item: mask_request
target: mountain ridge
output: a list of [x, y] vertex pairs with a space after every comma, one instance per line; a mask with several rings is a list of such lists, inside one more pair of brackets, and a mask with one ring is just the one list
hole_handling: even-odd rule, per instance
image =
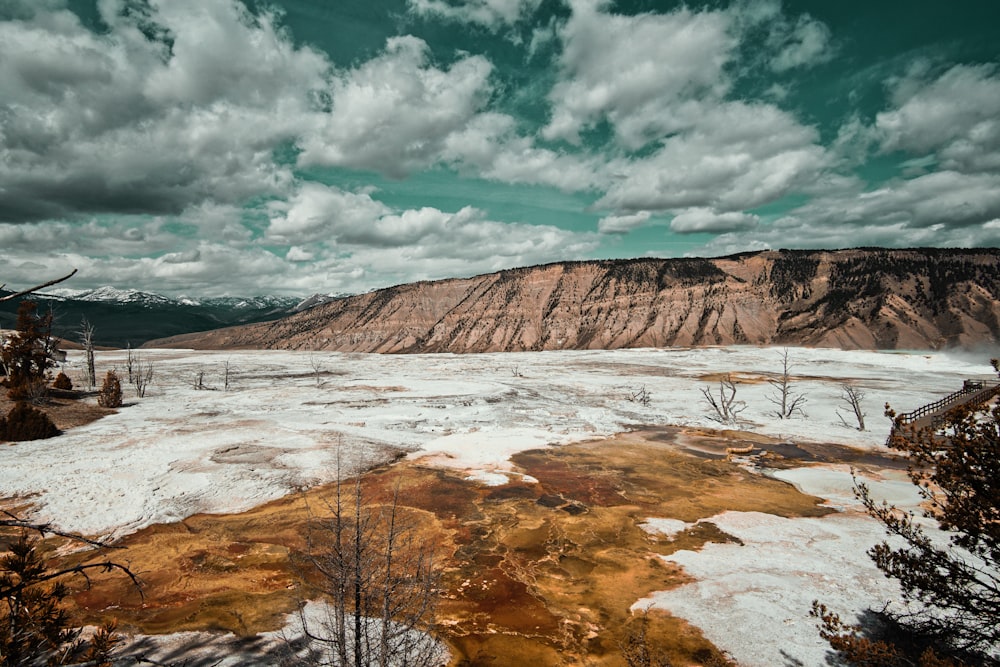
[[[174, 298], [132, 289], [120, 289], [107, 286], [91, 290], [62, 289], [32, 294], [26, 299], [38, 302], [41, 312], [53, 312], [53, 334], [67, 340], [77, 340], [83, 317], [94, 326], [94, 344], [111, 347], [137, 346], [149, 340], [167, 335], [210, 330], [231, 325], [270, 320], [287, 314], [302, 301], [294, 297], [214, 297], [202, 299]], [[19, 300], [0, 303], [0, 329], [14, 328]]]
[[147, 346], [211, 349], [289, 349], [397, 353], [438, 352], [473, 352], [740, 344], [783, 344], [866, 349], [932, 349], [997, 345], [1000, 335], [1000, 249], [901, 249], [861, 248], [846, 250], [769, 250], [712, 258], [602, 260], [559, 262], [470, 277], [409, 283], [324, 303], [278, 320], [150, 341]]

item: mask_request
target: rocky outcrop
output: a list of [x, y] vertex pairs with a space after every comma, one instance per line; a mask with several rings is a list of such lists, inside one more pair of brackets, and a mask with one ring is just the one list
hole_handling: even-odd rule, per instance
[[569, 262], [511, 270], [470, 278], [408, 284], [332, 301], [276, 321], [163, 339], [147, 344], [155, 347], [302, 349], [392, 353], [509, 351], [747, 344], [811, 345], [857, 349], [933, 349], [996, 344], [1000, 338], [1000, 250], [917, 249], [913, 250], [855, 249], [839, 251], [765, 251], [712, 259], [648, 259]]

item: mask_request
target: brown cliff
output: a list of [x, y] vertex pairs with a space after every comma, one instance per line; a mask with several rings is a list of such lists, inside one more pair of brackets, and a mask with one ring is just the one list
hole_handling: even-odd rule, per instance
[[838, 251], [766, 251], [713, 259], [649, 259], [570, 262], [511, 270], [470, 278], [408, 284], [329, 302], [276, 321], [150, 341], [148, 347], [187, 347], [199, 349], [251, 348], [399, 353], [434, 352], [470, 352], [746, 344], [810, 345], [858, 349], [931, 349], [993, 345], [1000, 341], [1000, 250], [917, 249], [911, 250], [858, 249]]

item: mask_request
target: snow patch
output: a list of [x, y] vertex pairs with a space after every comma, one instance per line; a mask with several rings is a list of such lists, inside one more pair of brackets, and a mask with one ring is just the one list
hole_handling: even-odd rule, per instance
[[791, 519], [755, 512], [725, 512], [706, 520], [741, 540], [744, 545], [708, 543], [698, 552], [683, 550], [662, 559], [679, 565], [698, 581], [667, 591], [658, 592], [633, 604], [633, 609], [662, 608], [700, 627], [707, 638], [745, 667], [768, 667], [785, 664], [823, 665], [830, 646], [819, 636], [814, 618], [809, 617], [812, 600], [819, 600], [835, 610], [843, 610], [845, 620], [851, 620], [851, 610], [862, 610], [899, 597], [898, 585], [884, 577], [865, 554], [867, 548], [884, 537], [880, 525], [864, 517], [847, 515]]
[[663, 518], [648, 518], [638, 526], [644, 530], [653, 535], [666, 537], [671, 539], [688, 528], [693, 525], [680, 520]]

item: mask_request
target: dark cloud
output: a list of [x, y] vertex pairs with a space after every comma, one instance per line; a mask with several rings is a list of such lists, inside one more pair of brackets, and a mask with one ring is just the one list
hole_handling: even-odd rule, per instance
[[264, 193], [280, 193], [292, 179], [288, 170], [274, 163], [271, 153], [279, 144], [292, 138], [310, 111], [309, 92], [323, 85], [327, 62], [310, 49], [293, 47], [268, 14], [252, 15], [238, 3], [179, 1], [157, 5], [156, 18], [170, 42], [152, 40], [141, 16], [127, 15], [113, 2], [100, 4], [109, 33], [98, 35], [85, 28], [74, 14], [64, 9], [36, 13], [0, 23], [0, 180], [0, 217], [9, 222], [49, 219], [96, 212], [177, 214], [188, 206], [208, 200], [235, 202]]

